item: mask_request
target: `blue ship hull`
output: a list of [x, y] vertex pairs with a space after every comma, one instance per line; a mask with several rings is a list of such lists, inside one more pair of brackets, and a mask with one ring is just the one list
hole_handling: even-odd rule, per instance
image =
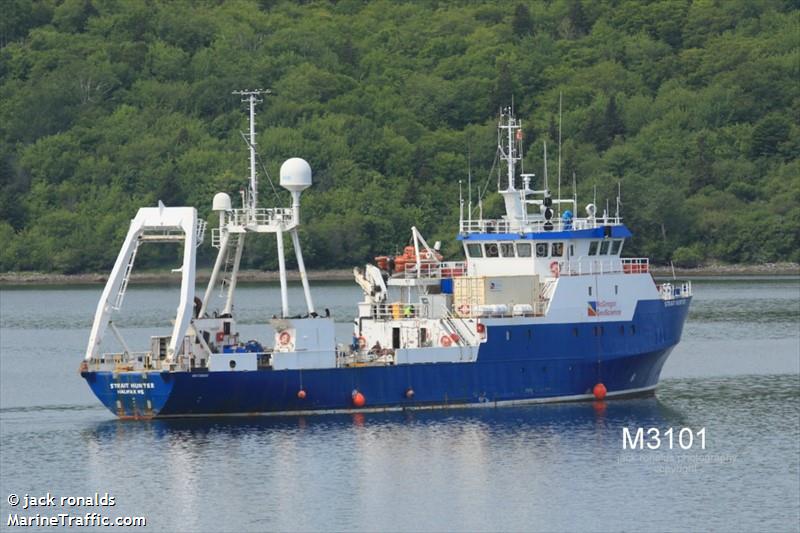
[[[691, 298], [668, 300], [639, 301], [632, 321], [562, 324], [494, 325], [487, 328], [487, 341], [482, 345], [474, 363], [432, 363], [305, 370], [262, 370], [247, 372], [84, 372], [84, 376], [99, 400], [120, 418], [141, 418], [177, 416], [308, 413], [448, 407], [472, 405], [495, 405], [591, 399], [594, 384], [603, 383], [612, 397], [652, 393], [658, 382], [661, 370], [671, 350], [679, 341]], [[361, 392], [367, 401], [361, 409], [354, 408], [352, 394], [355, 389]], [[307, 394], [302, 400], [297, 393], [302, 389]], [[414, 396], [406, 396], [410, 388]]]

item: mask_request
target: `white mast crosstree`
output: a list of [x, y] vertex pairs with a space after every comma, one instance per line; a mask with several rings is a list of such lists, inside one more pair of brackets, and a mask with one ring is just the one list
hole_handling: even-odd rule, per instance
[[242, 209], [232, 209], [230, 195], [221, 192], [214, 196], [212, 209], [220, 215], [219, 229], [212, 229], [212, 245], [219, 249], [210, 280], [203, 299], [199, 317], [206, 317], [209, 303], [215, 287], [219, 281], [227, 298], [222, 315], [230, 315], [233, 308], [233, 300], [246, 234], [251, 233], [272, 233], [276, 235], [281, 292], [281, 316], [286, 319], [289, 315], [286, 270], [283, 236], [287, 231], [291, 238], [303, 287], [308, 313], [313, 316], [315, 312], [311, 296], [297, 229], [300, 223], [300, 195], [312, 182], [311, 167], [301, 158], [291, 158], [284, 162], [280, 169], [280, 185], [291, 192], [292, 198], [291, 208], [258, 208], [258, 182], [256, 160], [255, 106], [262, 101], [260, 95], [271, 94], [269, 90], [253, 90], [235, 91], [249, 107], [249, 135], [242, 134], [250, 150], [250, 168], [249, 187], [244, 196]]

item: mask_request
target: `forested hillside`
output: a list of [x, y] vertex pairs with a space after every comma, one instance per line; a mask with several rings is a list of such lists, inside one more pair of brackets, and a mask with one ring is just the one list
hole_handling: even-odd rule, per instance
[[[525, 169], [542, 176], [542, 141], [549, 142], [551, 189], [554, 184], [559, 93], [563, 95], [563, 191], [569, 194], [574, 171], [582, 206], [590, 201], [595, 187], [601, 207], [621, 183], [624, 216], [636, 236], [627, 251], [686, 266], [709, 260], [751, 263], [800, 259], [800, 6], [796, 0], [681, 0], [658, 2], [622, 0], [339, 2], [96, 0], [4, 0], [0, 28], [0, 270], [93, 271], [109, 269], [136, 208], [162, 200], [169, 205], [194, 205], [209, 219], [212, 194], [226, 190], [236, 199], [248, 173], [246, 147], [238, 132], [247, 127], [243, 106], [232, 90], [267, 86], [275, 92], [263, 102], [258, 119], [259, 151], [273, 179], [282, 160], [297, 155], [311, 162], [316, 184], [303, 196], [307, 263], [314, 268], [351, 266], [406, 243], [414, 223], [430, 241], [442, 240], [451, 256], [460, 252], [455, 244], [459, 180], [466, 180], [470, 164], [475, 184], [490, 182], [485, 211], [499, 212], [500, 204], [490, 172], [495, 152], [497, 110], [513, 101], [525, 128]], [[247, 267], [271, 268], [275, 262], [271, 241], [250, 248]], [[264, 202], [275, 199], [268, 181], [261, 179]], [[173, 258], [150, 254], [143, 259], [151, 264]], [[212, 250], [205, 245], [200, 259], [208, 263]], [[289, 204], [288, 193], [278, 189], [279, 202]]]

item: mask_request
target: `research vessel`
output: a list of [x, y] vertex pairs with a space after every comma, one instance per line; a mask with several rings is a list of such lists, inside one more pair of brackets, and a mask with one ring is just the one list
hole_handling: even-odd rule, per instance
[[[211, 203], [219, 224], [211, 232], [211, 243], [218, 251], [206, 290], [195, 295], [196, 250], [204, 240], [207, 224], [193, 207], [144, 207], [135, 215], [99, 301], [80, 373], [100, 401], [119, 418], [144, 419], [156, 417], [299, 414], [509, 405], [542, 402], [588, 400], [653, 394], [666, 359], [680, 339], [692, 295], [691, 282], [655, 282], [647, 258], [628, 258], [621, 255], [631, 234], [619, 214], [587, 204], [580, 217], [577, 197], [560, 198], [547, 187], [546, 171], [537, 189], [535, 175], [522, 172], [522, 125], [509, 108], [499, 114], [497, 153], [506, 174], [497, 183], [506, 214], [496, 219], [483, 218], [482, 206], [461, 201], [457, 238], [463, 248], [464, 260], [445, 261], [437, 242], [431, 247], [415, 227], [402, 253], [376, 257], [374, 262], [354, 269], [354, 278], [364, 293], [354, 312], [352, 338], [336, 341], [333, 317], [315, 307], [298, 236], [301, 193], [313, 184], [309, 163], [293, 157], [280, 167], [280, 185], [292, 194], [290, 206], [265, 208], [259, 206], [255, 116], [263, 91], [238, 92], [249, 107], [249, 133], [243, 133], [250, 159], [249, 184], [236, 208], [227, 192], [218, 193]], [[179, 243], [183, 246], [179, 303], [171, 331], [150, 338], [148, 351], [132, 351], [114, 321], [122, 306], [139, 246], [155, 243]], [[275, 334], [268, 339], [244, 340], [237, 331], [235, 296], [244, 241], [274, 234], [279, 269], [281, 312], [263, 319]], [[304, 291], [303, 313], [290, 314], [284, 239], [290, 238]], [[109, 331], [122, 349], [104, 353], [101, 343]], [[217, 290], [223, 295], [222, 306], [211, 309]]]

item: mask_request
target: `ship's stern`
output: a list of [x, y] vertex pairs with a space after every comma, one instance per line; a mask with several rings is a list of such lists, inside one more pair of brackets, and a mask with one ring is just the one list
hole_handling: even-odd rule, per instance
[[133, 372], [91, 371], [82, 371], [81, 375], [85, 379], [97, 398], [114, 414], [123, 419], [148, 419], [157, 416], [170, 396], [174, 382], [169, 372], [144, 371]]

